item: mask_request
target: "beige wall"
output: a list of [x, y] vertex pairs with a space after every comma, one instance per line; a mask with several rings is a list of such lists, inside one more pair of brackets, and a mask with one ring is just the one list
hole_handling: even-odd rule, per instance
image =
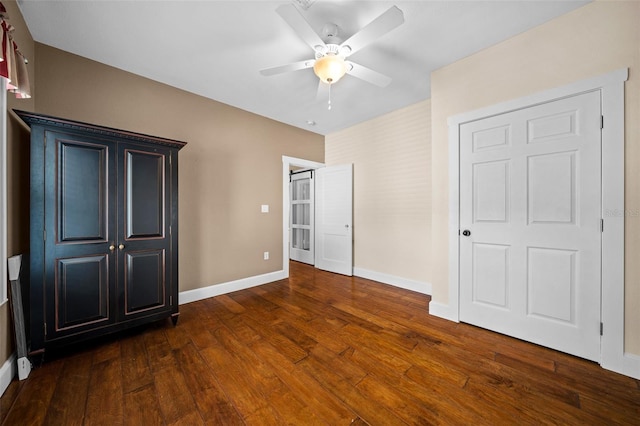
[[[447, 304], [448, 294], [448, 160], [447, 117], [599, 75], [625, 67], [630, 69], [630, 76], [625, 88], [626, 95], [625, 140], [626, 207], [628, 211], [639, 211], [640, 202], [640, 2], [632, 1], [604, 2], [598, 1], [437, 71], [432, 74], [432, 100], [433, 210], [433, 272], [433, 300]], [[640, 251], [640, 216], [626, 217], [625, 324], [625, 350], [640, 355], [640, 263], [637, 258]]]
[[327, 165], [354, 163], [354, 267], [422, 282], [429, 282], [431, 209], [430, 162], [430, 117], [431, 113], [430, 102], [427, 100], [393, 112], [327, 136], [325, 143], [325, 161]]
[[[8, 239], [8, 256], [28, 252], [29, 242], [29, 223], [28, 219], [29, 193], [23, 191], [19, 182], [29, 182], [29, 160], [28, 131], [18, 123], [12, 114], [7, 112], [7, 163]], [[33, 98], [17, 100], [12, 94], [7, 93], [7, 106], [9, 111], [14, 108], [30, 111], [34, 110], [35, 86], [35, 77], [34, 68], [35, 64], [34, 43], [15, 1], [2, 0], [2, 4], [6, 7], [9, 18], [8, 22], [15, 26], [14, 38], [21, 51], [29, 61], [27, 67], [32, 90]], [[11, 326], [9, 304], [0, 306], [0, 368], [13, 351], [13, 330]]]
[[[36, 103], [37, 112], [118, 128], [186, 141], [188, 145], [179, 152], [179, 279], [181, 292], [279, 270], [282, 266], [282, 155], [324, 162], [324, 137], [262, 117], [47, 46], [36, 43], [38, 95]], [[260, 213], [260, 204], [270, 204], [270, 214]], [[270, 251], [270, 260], [263, 261], [263, 251]]]

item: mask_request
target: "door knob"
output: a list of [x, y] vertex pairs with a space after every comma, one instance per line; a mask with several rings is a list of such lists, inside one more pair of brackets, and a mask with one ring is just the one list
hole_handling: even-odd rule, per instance
[[109, 246], [109, 250], [112, 251], [116, 250], [115, 249], [115, 247], [113, 244]]
[[121, 250], [123, 250], [125, 247], [125, 245], [123, 244], [121, 244], [117, 247]]
[[468, 236], [467, 237], [471, 235], [471, 231], [469, 230], [464, 230], [463, 232], [462, 230], [462, 235], [464, 236]]

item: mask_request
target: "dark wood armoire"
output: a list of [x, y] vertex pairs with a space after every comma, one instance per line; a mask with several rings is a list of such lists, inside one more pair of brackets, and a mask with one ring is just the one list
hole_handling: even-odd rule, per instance
[[71, 343], [169, 317], [176, 323], [178, 314], [178, 152], [186, 142], [156, 137], [22, 111], [14, 112], [31, 127], [30, 238], [29, 321], [30, 357], [40, 359], [46, 348]]

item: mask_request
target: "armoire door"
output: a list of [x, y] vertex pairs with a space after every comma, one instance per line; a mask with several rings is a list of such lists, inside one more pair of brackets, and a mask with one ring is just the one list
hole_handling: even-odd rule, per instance
[[113, 243], [115, 236], [116, 193], [115, 144], [108, 141], [49, 131], [44, 132], [44, 183], [43, 206], [32, 206], [32, 209], [44, 208], [44, 253], [32, 253], [31, 256], [45, 256], [44, 294], [45, 314], [45, 339], [49, 340], [110, 324], [115, 321], [115, 306], [112, 294], [115, 290], [115, 273], [116, 261]]
[[118, 274], [119, 321], [123, 321], [154, 314], [171, 309], [173, 302], [171, 289], [173, 284], [170, 256], [172, 256], [171, 230], [171, 149], [160, 147], [149, 149], [132, 144], [118, 143], [118, 166], [120, 183], [118, 187], [119, 213], [117, 246], [119, 267]]

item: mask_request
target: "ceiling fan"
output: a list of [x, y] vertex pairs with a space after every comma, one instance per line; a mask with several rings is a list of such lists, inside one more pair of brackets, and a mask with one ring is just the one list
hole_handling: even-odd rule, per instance
[[351, 75], [379, 87], [385, 87], [393, 80], [385, 75], [346, 59], [351, 55], [397, 27], [404, 22], [403, 12], [394, 5], [359, 31], [344, 41], [339, 38], [337, 25], [328, 22], [322, 29], [322, 37], [316, 33], [293, 4], [288, 4], [279, 7], [275, 10], [313, 50], [315, 54], [314, 58], [261, 70], [260, 73], [265, 76], [270, 76], [303, 69], [312, 68], [320, 80], [318, 88], [318, 99], [323, 99], [329, 97], [329, 109], [331, 109], [330, 94], [330, 87], [346, 74]]

